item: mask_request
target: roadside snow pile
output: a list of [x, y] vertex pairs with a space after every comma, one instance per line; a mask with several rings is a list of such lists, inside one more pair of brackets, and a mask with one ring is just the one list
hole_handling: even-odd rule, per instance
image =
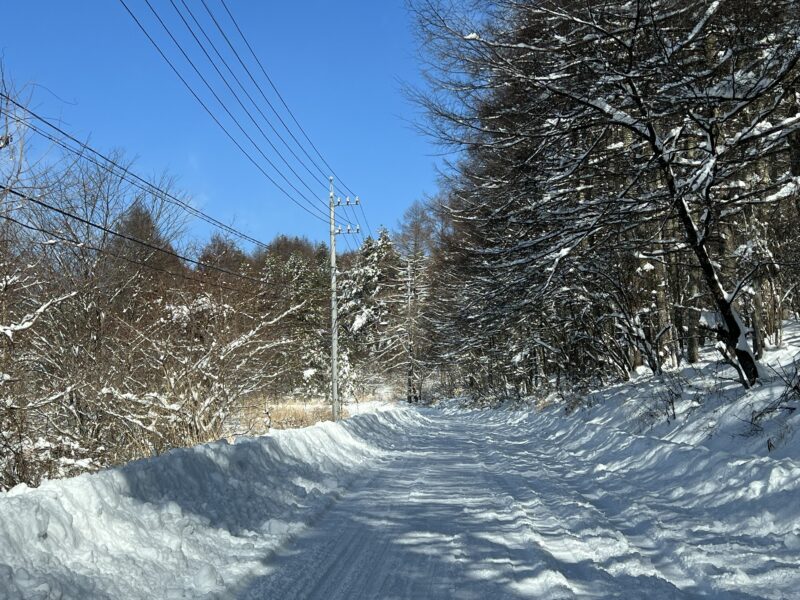
[[380, 410], [336, 424], [322, 423], [305, 429], [275, 432], [269, 436], [238, 440], [234, 445], [223, 441], [172, 452], [99, 473], [48, 482], [33, 490], [20, 485], [0, 496], [0, 598], [198, 598], [221, 591], [225, 582], [259, 574], [268, 555], [333, 502], [342, 487], [388, 458], [392, 440], [404, 440], [402, 432], [415, 428], [423, 416], [402, 407], [395, 410]]
[[646, 369], [631, 381], [591, 393], [587, 399], [587, 405], [576, 414], [599, 425], [621, 428], [632, 433], [644, 433], [677, 443], [691, 444], [746, 456], [763, 456], [800, 458], [800, 436], [796, 435], [800, 428], [800, 380], [797, 375], [800, 364], [800, 322], [785, 322], [784, 343], [778, 348], [769, 348], [761, 362], [762, 381], [747, 392], [736, 379], [732, 369], [718, 360], [719, 354], [711, 348], [706, 349], [699, 363], [654, 376]]

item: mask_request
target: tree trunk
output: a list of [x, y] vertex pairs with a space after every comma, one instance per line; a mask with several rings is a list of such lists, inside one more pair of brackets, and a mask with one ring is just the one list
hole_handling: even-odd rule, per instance
[[746, 387], [750, 387], [758, 380], [758, 371], [756, 361], [746, 339], [744, 327], [738, 314], [723, 288], [715, 266], [709, 255], [705, 240], [701, 239], [686, 201], [678, 195], [669, 167], [662, 157], [662, 165], [667, 173], [668, 185], [676, 204], [677, 213], [684, 228], [687, 239], [698, 261], [702, 276], [711, 295], [717, 310], [724, 322], [724, 340], [736, 368], [739, 372], [741, 382]]
[[689, 293], [688, 291], [689, 303], [685, 315], [687, 330], [687, 359], [689, 363], [695, 363], [699, 361], [700, 340], [699, 333], [699, 312], [696, 305], [696, 299], [698, 292], [698, 286], [694, 274], [690, 273]]
[[760, 360], [763, 356], [764, 352], [764, 347], [763, 324], [762, 320], [763, 310], [762, 283], [759, 277], [754, 282], [754, 287], [756, 291], [753, 300], [752, 328], [753, 330], [753, 353], [756, 360]]

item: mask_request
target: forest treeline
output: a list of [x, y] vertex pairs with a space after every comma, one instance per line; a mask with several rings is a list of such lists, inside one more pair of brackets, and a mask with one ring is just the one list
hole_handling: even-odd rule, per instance
[[[0, 166], [2, 173], [0, 224], [0, 489], [115, 464], [178, 447], [218, 439], [234, 428], [243, 404], [264, 407], [287, 401], [323, 401], [329, 396], [331, 328], [329, 251], [327, 245], [285, 236], [257, 245], [217, 229], [208, 242], [197, 246], [185, 235], [191, 215], [185, 209], [191, 206], [167, 176], [145, 184], [129, 176], [133, 167], [120, 151], [98, 160], [84, 148], [77, 156], [50, 139], [43, 141], [36, 136], [36, 120], [13, 95], [3, 90]], [[339, 257], [340, 392], [345, 401], [366, 400], [376, 387], [406, 374], [409, 331], [408, 276], [415, 261], [400, 253], [414, 245], [402, 226], [392, 238], [386, 230]]]
[[625, 379], [642, 363], [658, 374], [666, 367], [695, 362], [702, 345], [715, 346], [746, 388], [763, 376], [758, 365], [766, 344], [780, 344], [783, 318], [796, 314], [800, 279], [797, 236], [800, 214], [800, 9], [792, 0], [658, 0], [651, 2], [546, 0], [453, 2], [422, 0], [413, 3], [430, 89], [414, 95], [429, 117], [422, 127], [452, 153], [444, 173], [438, 208], [440, 234], [431, 257], [431, 357], [469, 375], [477, 389], [527, 393], [546, 386]]
[[[800, 273], [797, 239], [800, 214], [800, 11], [794, 0], [651, 1], [475, 0], [470, 2], [412, 1], [429, 86], [410, 93], [427, 114], [420, 127], [450, 151], [435, 198], [412, 204], [396, 232], [382, 231], [339, 259], [341, 374], [345, 399], [368, 396], [377, 384], [394, 384], [403, 397], [461, 393], [491, 398], [564, 394], [629, 376], [643, 364], [656, 373], [698, 360], [702, 347], [714, 348], [745, 388], [758, 384], [763, 349], [781, 342], [783, 320], [798, 313]], [[0, 136], [2, 221], [0, 291], [2, 350], [0, 358], [1, 487], [114, 463], [219, 436], [240, 398], [327, 397], [329, 382], [329, 272], [327, 246], [285, 236], [256, 247], [218, 233], [199, 249], [185, 242], [183, 213], [161, 194], [132, 186], [103, 165], [72, 158], [37, 164], [25, 159], [26, 118], [6, 102]], [[154, 183], [179, 196], [167, 178]]]

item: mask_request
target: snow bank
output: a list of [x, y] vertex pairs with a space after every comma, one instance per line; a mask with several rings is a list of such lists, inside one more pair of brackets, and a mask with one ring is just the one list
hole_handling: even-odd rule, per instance
[[198, 598], [215, 596], [229, 582], [259, 574], [271, 552], [320, 514], [338, 495], [342, 487], [386, 459], [406, 431], [417, 426], [424, 417], [401, 406], [393, 410], [380, 410], [336, 424], [322, 423], [305, 429], [273, 432], [270, 436], [237, 440], [234, 445], [223, 441], [173, 452], [99, 473], [43, 483], [37, 490], [19, 486], [0, 496], [0, 598]]
[[666, 575], [680, 588], [692, 588], [693, 593], [718, 597], [796, 598], [800, 577], [800, 462], [796, 458], [741, 457], [733, 439], [727, 451], [718, 446], [713, 449], [700, 445], [671, 442], [651, 436], [633, 435], [598, 420], [572, 420], [567, 423], [553, 410], [535, 418], [535, 424], [549, 440], [564, 452], [583, 460], [572, 475], [585, 499], [611, 521], [622, 525], [621, 530], [640, 543], [645, 540], [648, 551], [666, 561]]
[[[667, 371], [657, 378], [644, 368], [634, 380], [592, 392], [577, 416], [603, 426], [616, 427], [635, 434], [645, 434], [673, 442], [696, 445], [742, 456], [800, 457], [800, 399], [800, 387], [792, 397], [779, 401], [800, 362], [800, 322], [785, 322], [783, 345], [768, 349], [761, 364], [762, 381], [750, 390], [744, 390], [732, 369], [719, 361], [719, 354], [709, 347], [705, 350], [697, 364]], [[777, 405], [781, 407], [753, 423], [753, 416], [767, 407]]]

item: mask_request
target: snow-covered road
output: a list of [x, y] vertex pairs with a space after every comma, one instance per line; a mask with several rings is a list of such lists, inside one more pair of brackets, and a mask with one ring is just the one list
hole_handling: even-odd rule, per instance
[[[758, 544], [748, 547], [747, 536], [714, 535], [720, 514], [714, 524], [696, 520], [681, 507], [655, 495], [639, 495], [635, 485], [622, 485], [606, 495], [603, 484], [593, 484], [592, 472], [606, 480], [594, 457], [570, 452], [544, 432], [509, 423], [509, 415], [452, 412], [436, 419], [405, 439], [393, 460], [369, 476], [358, 479], [334, 506], [270, 560], [268, 573], [249, 583], [240, 595], [247, 598], [323, 599], [380, 598], [671, 598], [698, 597], [753, 598], [761, 595], [737, 591], [745, 583], [753, 584], [760, 574], [787, 575], [797, 567], [790, 562], [758, 568]], [[762, 590], [775, 597], [785, 595], [768, 585]]]
[[[477, 419], [451, 415], [407, 438], [408, 447], [372, 476], [359, 479], [334, 507], [272, 559], [269, 573], [248, 585], [244, 598], [348, 599], [353, 598], [508, 598], [596, 596], [607, 597], [631, 591], [632, 584], [672, 598], [676, 590], [672, 584], [647, 574], [616, 578], [593, 560], [624, 544], [626, 560], [647, 563], [636, 550], [631, 550], [624, 535], [576, 491], [563, 484], [563, 470], [545, 466], [553, 456], [544, 442], [541, 452], [532, 452], [530, 442], [503, 424], [485, 424]], [[592, 532], [584, 542], [569, 545], [584, 534], [587, 527]]]
[[432, 598], [490, 599], [501, 598], [800, 598], [800, 467], [793, 459], [747, 458], [630, 434], [555, 413], [413, 409], [403, 406], [377, 414], [360, 416], [340, 425], [327, 424], [233, 445], [223, 443], [181, 451], [120, 469], [0, 495], [0, 597], [49, 598], [272, 598], [277, 599]]

